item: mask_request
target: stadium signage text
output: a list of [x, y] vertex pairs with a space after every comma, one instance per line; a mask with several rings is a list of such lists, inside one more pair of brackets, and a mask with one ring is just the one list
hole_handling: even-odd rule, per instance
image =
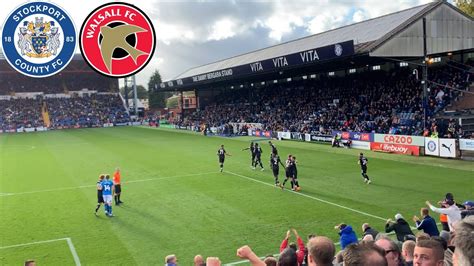
[[156, 47], [156, 37], [154, 28], [152, 22], [146, 14], [136, 6], [127, 3], [117, 2], [112, 2], [100, 6], [91, 12], [84, 21], [82, 25], [79, 37], [79, 44], [83, 57], [92, 69], [101, 74], [109, 77], [118, 78], [124, 78], [135, 74], [141, 71], [151, 60]]
[[332, 136], [341, 135], [341, 137], [343, 140], [347, 140], [349, 139], [357, 141], [361, 141], [370, 142], [374, 141], [374, 133], [367, 133], [353, 132], [351, 131], [347, 132], [337, 131], [333, 131], [332, 134]]
[[[209, 73], [196, 76], [193, 77], [193, 82], [194, 82], [209, 80], [224, 77], [228, 76], [232, 76], [233, 72], [232, 73], [232, 69], [224, 69], [226, 70], [217, 71]], [[173, 86], [172, 84], [171, 82], [171, 86]]]
[[460, 150], [463, 150], [474, 151], [474, 139], [461, 139], [459, 140]]
[[18, 72], [31, 77], [40, 78], [51, 76], [62, 70], [73, 58], [76, 46], [76, 31], [73, 23], [70, 17], [65, 11], [55, 4], [48, 2], [34, 2], [24, 4], [16, 9], [7, 17], [3, 26], [1, 38], [3, 53], [8, 63]]
[[371, 150], [384, 152], [391, 153], [402, 154], [419, 156], [419, 148], [420, 147], [416, 146], [397, 144], [383, 143], [375, 142], [371, 142], [370, 146]]
[[354, 45], [353, 40], [311, 49], [295, 53], [258, 61], [225, 69], [197, 75], [180, 79], [179, 83], [175, 80], [170, 82], [172, 84], [163, 83], [160, 85], [167, 87], [173, 87], [174, 85], [185, 85], [217, 79], [231, 76], [235, 77], [253, 74], [253, 73], [268, 72], [274, 71], [288, 67], [292, 67], [305, 65], [352, 55], [354, 54]]
[[374, 138], [375, 142], [394, 144], [410, 145], [423, 147], [425, 145], [423, 137], [419, 136], [396, 135], [387, 134], [375, 134]]

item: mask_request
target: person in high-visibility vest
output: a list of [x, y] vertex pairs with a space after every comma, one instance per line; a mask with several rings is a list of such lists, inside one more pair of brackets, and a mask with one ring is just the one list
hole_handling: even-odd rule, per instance
[[115, 188], [115, 195], [114, 197], [116, 206], [117, 205], [119, 205], [123, 203], [120, 198], [121, 196], [121, 175], [120, 170], [117, 166], [115, 173], [114, 174], [113, 181]]

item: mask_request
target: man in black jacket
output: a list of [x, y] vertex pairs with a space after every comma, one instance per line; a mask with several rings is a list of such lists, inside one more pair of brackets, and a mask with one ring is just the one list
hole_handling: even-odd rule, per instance
[[386, 224], [385, 227], [385, 232], [388, 233], [395, 231], [397, 238], [398, 241], [403, 242], [406, 235], [414, 235], [410, 227], [410, 226], [401, 214], [397, 213], [395, 216], [396, 221], [395, 222], [390, 219], [388, 219]]
[[363, 237], [367, 235], [372, 235], [374, 240], [378, 236], [376, 235], [380, 233], [376, 230], [370, 227], [371, 226], [367, 223], [365, 223], [362, 225]]

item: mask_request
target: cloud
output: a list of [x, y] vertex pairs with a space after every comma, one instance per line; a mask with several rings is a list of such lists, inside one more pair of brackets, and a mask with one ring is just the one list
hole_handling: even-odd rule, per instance
[[[147, 67], [136, 76], [139, 84], [146, 85], [149, 78], [155, 69], [159, 69], [164, 80], [173, 78], [187, 69], [272, 45], [332, 29], [345, 25], [430, 2], [430, 0], [401, 0], [387, 1], [382, 3], [378, 0], [344, 0], [254, 1], [225, 0], [219, 1], [172, 1], [144, 0], [138, 1], [124, 0], [134, 4], [147, 13], [152, 20], [156, 30], [157, 38], [157, 46], [154, 57]], [[87, 15], [95, 8], [109, 0], [82, 1], [79, 9], [76, 1], [64, 0], [53, 1], [65, 9], [72, 15], [78, 31]], [[3, 2], [0, 11], [0, 18], [5, 18], [11, 10], [21, 4], [25, 0], [15, 0]]]

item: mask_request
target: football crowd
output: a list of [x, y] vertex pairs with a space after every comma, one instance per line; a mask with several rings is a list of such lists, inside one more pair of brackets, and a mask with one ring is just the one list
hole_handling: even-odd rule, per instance
[[68, 98], [45, 98], [38, 96], [34, 99], [24, 99], [20, 98], [5, 100], [0, 100], [0, 130], [8, 131], [23, 128], [32, 128], [45, 126], [45, 122], [42, 113], [43, 108], [48, 109], [49, 118], [51, 123], [50, 129], [82, 127], [101, 127], [106, 123], [126, 123], [130, 121], [129, 115], [126, 111], [119, 96], [111, 94], [94, 94], [88, 95], [86, 94], [82, 96], [75, 96]]
[[[440, 207], [435, 207], [429, 201], [420, 211], [420, 217], [414, 214], [411, 225], [400, 212], [395, 215], [395, 220], [388, 219], [381, 231], [367, 223], [362, 224], [359, 233], [350, 224], [342, 223], [335, 226], [336, 233], [339, 237], [340, 242], [336, 243], [328, 237], [314, 234], [309, 234], [305, 240], [293, 229], [287, 231], [279, 247], [279, 253], [258, 257], [248, 245], [236, 249], [236, 257], [247, 260], [252, 266], [321, 266], [346, 265], [369, 266], [409, 266], [413, 265], [436, 266], [465, 266], [474, 265], [474, 201], [466, 201], [459, 205], [455, 200], [452, 193], [447, 193], [444, 199], [438, 203]], [[202, 255], [196, 255], [194, 259], [194, 266], [218, 266], [223, 265], [218, 257], [209, 257], [205, 260]], [[165, 257], [165, 266], [178, 266], [177, 256], [173, 254]], [[438, 214], [442, 230], [439, 230], [435, 217], [430, 215], [430, 213]]]
[[474, 64], [460, 66], [453, 62], [443, 67], [435, 68], [429, 70], [430, 89], [425, 111], [430, 125], [423, 129], [423, 120], [424, 112], [420, 82], [410, 69], [402, 68], [388, 72], [383, 71], [358, 73], [340, 77], [321, 77], [317, 80], [303, 79], [282, 84], [268, 84], [264, 86], [239, 89], [227, 90], [217, 97], [214, 103], [186, 118], [180, 124], [184, 126], [193, 126], [197, 124], [205, 124], [209, 127], [221, 127], [229, 123], [261, 123], [264, 130], [309, 133], [331, 134], [332, 130], [350, 130], [360, 132], [368, 132], [413, 135], [433, 134], [443, 137], [456, 137], [464, 135], [458, 124], [452, 125], [448, 133], [448, 123], [438, 123], [434, 116], [459, 96], [460, 91], [467, 90], [472, 81], [470, 67]]

